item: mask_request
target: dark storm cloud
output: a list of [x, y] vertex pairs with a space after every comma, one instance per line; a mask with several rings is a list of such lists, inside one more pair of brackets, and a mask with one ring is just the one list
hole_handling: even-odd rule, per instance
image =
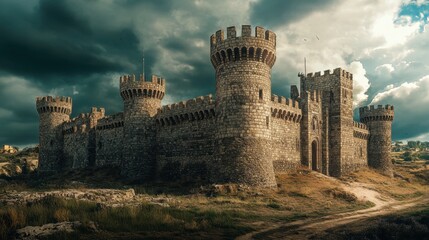
[[8, 11], [3, 10], [8, 8], [7, 3], [3, 3], [2, 11], [0, 15], [0, 21], [7, 24], [0, 24], [0, 30], [2, 37], [0, 41], [0, 65], [2, 70], [17, 75], [35, 77], [41, 81], [49, 81], [58, 82], [58, 78], [53, 79], [49, 77], [65, 74], [69, 76], [105, 72], [126, 70], [126, 65], [119, 60], [133, 54], [139, 54], [138, 47], [139, 41], [131, 29], [113, 29], [109, 31], [102, 31], [91, 29], [87, 19], [71, 9], [80, 9], [69, 7], [66, 1], [43, 0], [26, 16], [22, 17], [25, 12]]
[[327, 7], [331, 6], [337, 0], [269, 0], [261, 0], [253, 4], [251, 14], [251, 19], [255, 22], [264, 26], [274, 28], [280, 25], [287, 24], [305, 17], [312, 12], [322, 10]]
[[[92, 106], [105, 107], [108, 115], [122, 111], [122, 101], [119, 95], [118, 80], [120, 74], [141, 74], [141, 61], [144, 49], [146, 77], [153, 73], [167, 78], [167, 93], [170, 98], [178, 101], [214, 92], [214, 74], [208, 56], [208, 48], [195, 47], [191, 44], [195, 41], [207, 42], [210, 34], [216, 30], [216, 16], [197, 9], [194, 1], [136, 1], [132, 0], [107, 2], [101, 1], [73, 1], [42, 0], [38, 1], [4, 1], [0, 2], [0, 95], [0, 144], [26, 145], [38, 143], [38, 117], [35, 107], [34, 97], [40, 95], [64, 95], [73, 97], [73, 117], [82, 112], [88, 112]], [[190, 18], [200, 27], [195, 30], [185, 27]], [[179, 22], [174, 16], [178, 9], [186, 15]], [[182, 64], [190, 68], [176, 68], [175, 64]]]

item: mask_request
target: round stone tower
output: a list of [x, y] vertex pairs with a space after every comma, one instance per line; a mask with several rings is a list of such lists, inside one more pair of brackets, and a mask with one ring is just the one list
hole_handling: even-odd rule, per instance
[[45, 96], [45, 97], [36, 97], [36, 105], [40, 120], [39, 131], [39, 171], [42, 172], [58, 171], [62, 168], [63, 160], [63, 148], [64, 146], [62, 130], [61, 126], [64, 122], [69, 120], [72, 109], [72, 99], [69, 97], [59, 97]]
[[122, 76], [120, 79], [120, 93], [124, 102], [124, 142], [122, 166], [121, 174], [129, 178], [134, 179], [138, 178], [149, 179], [154, 176], [156, 163], [154, 150], [156, 141], [155, 122], [153, 118], [161, 106], [161, 101], [165, 93], [165, 79], [152, 75], [151, 81], [146, 82], [142, 74], [139, 80], [136, 80], [134, 75], [130, 76]]
[[366, 124], [369, 128], [370, 136], [368, 142], [368, 165], [373, 168], [389, 176], [393, 176], [393, 167], [390, 156], [391, 152], [391, 127], [394, 116], [394, 110], [393, 106], [388, 105], [384, 106], [379, 104], [377, 108], [373, 106], [367, 107], [363, 107], [359, 109], [360, 117], [360, 121]]
[[216, 109], [218, 129], [215, 135], [217, 150], [215, 154], [213, 181], [240, 183], [256, 186], [276, 186], [272, 161], [271, 144], [271, 125], [270, 121], [271, 111], [270, 107], [271, 95], [271, 69], [275, 61], [276, 35], [272, 32], [256, 26], [254, 37], [251, 33], [251, 27], [243, 24], [242, 28], [241, 37], [237, 36], [235, 27], [228, 27], [226, 39], [222, 30], [217, 31], [210, 39], [211, 47], [211, 61], [216, 73]]

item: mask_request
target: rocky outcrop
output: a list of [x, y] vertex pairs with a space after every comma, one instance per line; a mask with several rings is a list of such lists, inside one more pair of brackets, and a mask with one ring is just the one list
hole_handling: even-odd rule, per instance
[[[82, 226], [82, 223], [78, 221], [71, 222], [65, 221], [67, 222], [51, 223], [40, 226], [27, 226], [23, 228], [17, 230], [17, 239], [22, 240], [29, 240], [45, 238], [56, 233], [61, 232], [65, 232], [69, 233], [73, 232], [78, 228]], [[89, 222], [87, 225], [88, 230], [94, 231], [98, 231], [98, 230], [94, 222]]]
[[122, 190], [110, 189], [64, 189], [66, 190], [61, 190], [41, 192], [28, 192], [24, 191], [20, 192], [10, 192], [2, 197], [0, 197], [0, 201], [7, 205], [25, 204], [40, 200], [46, 197], [56, 197], [68, 199], [72, 199], [102, 203], [108, 205], [114, 205], [119, 203], [128, 202], [132, 202], [135, 198], [135, 193], [133, 189]]
[[53, 191], [39, 192], [20, 191], [22, 192], [12, 191], [5, 193], [7, 194], [0, 195], [0, 203], [7, 205], [21, 205], [39, 201], [47, 197], [55, 197], [67, 199], [77, 199], [75, 200], [94, 202], [107, 207], [136, 206], [144, 203], [162, 206], [163, 207], [169, 207], [174, 200], [171, 198], [159, 196], [155, 197], [141, 194], [135, 194], [134, 189], [130, 188], [125, 190], [113, 189], [66, 189]]

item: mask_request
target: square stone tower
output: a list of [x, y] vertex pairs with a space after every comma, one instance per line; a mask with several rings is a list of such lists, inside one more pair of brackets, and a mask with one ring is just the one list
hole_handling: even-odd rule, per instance
[[339, 67], [332, 72], [327, 69], [322, 76], [320, 72], [306, 74], [307, 76], [301, 75], [301, 93], [306, 92], [311, 92], [315, 90], [323, 91], [322, 108], [325, 112], [329, 112], [327, 118], [322, 119], [324, 122], [328, 121], [327, 125], [328, 129], [327, 134], [328, 138], [324, 138], [324, 144], [322, 141], [322, 156], [329, 157], [329, 175], [339, 178], [345, 169], [345, 164], [349, 162], [353, 162], [353, 111], [353, 75]]

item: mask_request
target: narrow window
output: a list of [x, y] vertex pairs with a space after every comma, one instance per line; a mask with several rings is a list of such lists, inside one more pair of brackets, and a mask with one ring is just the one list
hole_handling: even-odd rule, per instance
[[240, 59], [239, 48], [234, 48], [234, 61], [238, 61]]
[[266, 116], [266, 124], [268, 130], [269, 127], [269, 116]]
[[246, 59], [247, 57], [247, 49], [248, 48], [244, 47], [241, 49], [241, 57], [242, 59]]
[[259, 99], [262, 100], [263, 98], [263, 90], [261, 89], [259, 89]]

